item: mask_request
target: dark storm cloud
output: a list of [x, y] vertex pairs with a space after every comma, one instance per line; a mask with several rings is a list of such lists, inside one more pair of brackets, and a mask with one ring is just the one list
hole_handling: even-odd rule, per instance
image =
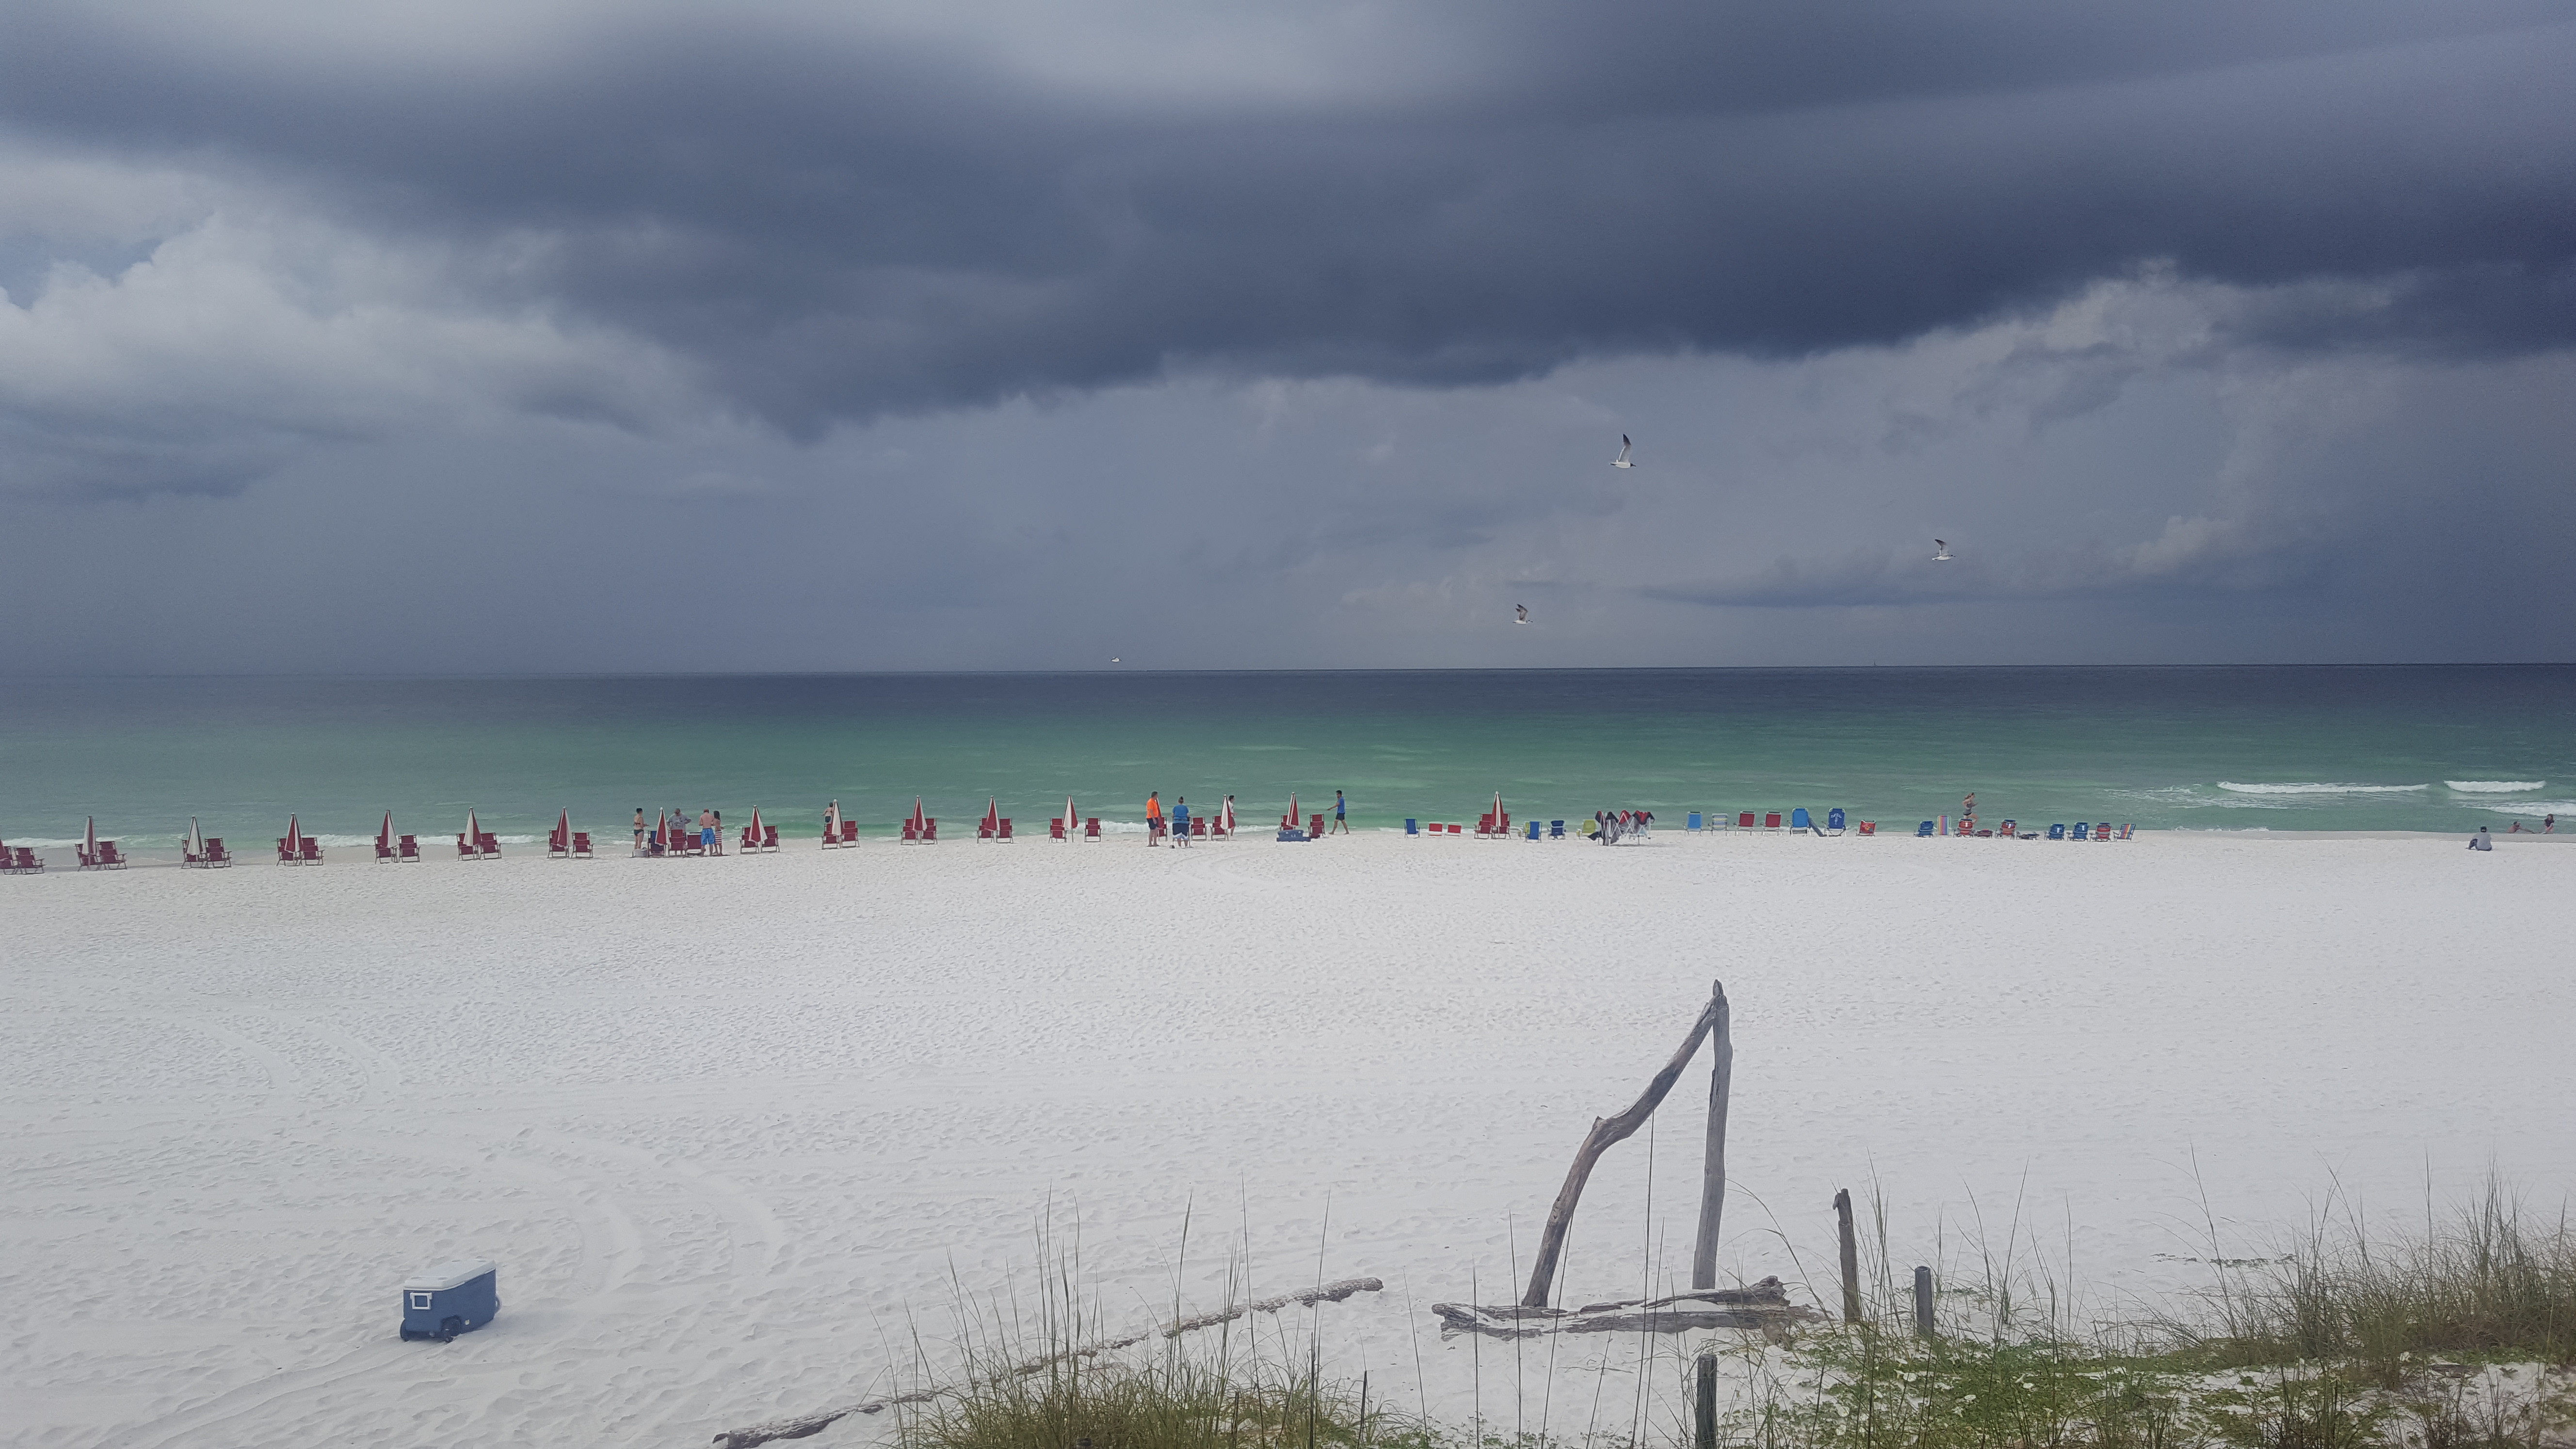
[[839, 419], [1102, 386], [1184, 365], [1441, 384], [1524, 377], [1584, 356], [1690, 349], [1782, 354], [1908, 337], [2064, 296], [2092, 280], [2168, 261], [2182, 276], [2278, 292], [2226, 319], [2239, 338], [2297, 350], [2371, 346], [2497, 355], [2576, 342], [2576, 4], [1891, 4], [1450, 8], [1267, 68], [1249, 23], [1207, 85], [1177, 81], [1156, 32], [1189, 13], [1126, 12], [1090, 44], [1135, 57], [1062, 74], [1010, 59], [1012, 15], [895, 37], [753, 10], [716, 18], [645, 11], [574, 25], [577, 44], [407, 47], [400, 42], [231, 46], [86, 6], [13, 5], [0, 38], [0, 125], [43, 142], [190, 159], [295, 188], [339, 227], [447, 247], [450, 284], [475, 307], [536, 309], [649, 339], [696, 363], [720, 396], [803, 436]]

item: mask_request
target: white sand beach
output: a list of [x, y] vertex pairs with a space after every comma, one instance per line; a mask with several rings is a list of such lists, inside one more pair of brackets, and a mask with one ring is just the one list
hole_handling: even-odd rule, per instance
[[[916, 1328], [936, 1357], [954, 1292], [1032, 1283], [1049, 1205], [1111, 1318], [1141, 1326], [1223, 1295], [1227, 1239], [1249, 1243], [1251, 1294], [1366, 1273], [1387, 1289], [1317, 1311], [1327, 1362], [1452, 1421], [1511, 1414], [1510, 1349], [1440, 1341], [1432, 1300], [1503, 1300], [1590, 1119], [1628, 1104], [1722, 977], [1735, 1011], [1726, 1269], [1830, 1290], [1832, 1192], [1882, 1190], [1900, 1256], [1953, 1269], [1985, 1248], [2046, 1257], [2096, 1303], [2154, 1302], [2205, 1280], [2204, 1192], [2228, 1251], [2258, 1251], [2333, 1192], [2416, 1217], [2497, 1167], [2548, 1205], [2576, 1186], [2576, 990], [2568, 964], [2576, 853], [2552, 842], [2161, 835], [2107, 844], [1683, 836], [1633, 846], [1413, 841], [1378, 833], [1305, 845], [891, 845], [710, 860], [373, 864], [344, 851], [321, 869], [140, 870], [0, 880], [0, 1102], [8, 1163], [0, 1195], [0, 1444], [58, 1446], [706, 1443], [720, 1429], [882, 1392]], [[1653, 1132], [1641, 1135], [1604, 1158], [1577, 1219], [1560, 1301], [1618, 1297], [1686, 1275], [1707, 1078], [1695, 1065]], [[451, 1344], [397, 1342], [396, 1286], [417, 1268], [465, 1255], [500, 1263], [500, 1318]], [[870, 1443], [883, 1418], [845, 1420], [805, 1444]]]

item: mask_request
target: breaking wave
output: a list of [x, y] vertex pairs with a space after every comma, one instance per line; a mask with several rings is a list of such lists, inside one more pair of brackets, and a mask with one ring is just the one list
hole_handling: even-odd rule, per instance
[[2392, 794], [2424, 791], [2430, 788], [2429, 783], [2409, 785], [2381, 785], [2346, 783], [2244, 783], [2221, 781], [2216, 786], [2221, 790], [2238, 794], [2299, 796]]
[[2495, 794], [2534, 791], [2544, 788], [2547, 782], [2543, 780], [2531, 781], [2462, 781], [2453, 780], [2442, 782], [2452, 791], [2464, 793]]

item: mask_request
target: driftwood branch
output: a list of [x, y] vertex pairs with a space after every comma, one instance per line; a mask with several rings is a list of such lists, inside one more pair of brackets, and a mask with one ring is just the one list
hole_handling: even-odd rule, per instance
[[[1153, 1337], [1175, 1338], [1183, 1333], [1233, 1321], [1255, 1311], [1274, 1313], [1288, 1307], [1343, 1301], [1360, 1292], [1382, 1292], [1383, 1282], [1373, 1276], [1334, 1281], [1177, 1320], [1158, 1328], [1099, 1343], [1058, 1351], [1013, 1365], [1012, 1372], [1026, 1377], [1071, 1359], [1092, 1357], [1130, 1347]], [[712, 1442], [721, 1449], [749, 1449], [773, 1441], [807, 1437], [852, 1414], [874, 1414], [893, 1406], [927, 1402], [950, 1390], [936, 1388], [853, 1403], [812, 1414], [774, 1420], [716, 1434]]]
[[1638, 1100], [1613, 1118], [1597, 1118], [1578, 1150], [1565, 1181], [1547, 1217], [1522, 1305], [1532, 1307], [1546, 1307], [1572, 1216], [1588, 1176], [1599, 1156], [1609, 1147], [1635, 1133], [1667, 1095], [1699, 1045], [1726, 1012], [1722, 992], [1712, 998], [1673, 1057], [1655, 1074]]
[[1773, 1332], [1816, 1319], [1815, 1312], [1792, 1304], [1781, 1281], [1772, 1276], [1748, 1288], [1695, 1291], [1661, 1298], [1593, 1304], [1574, 1310], [1529, 1305], [1493, 1306], [1434, 1304], [1431, 1311], [1442, 1320], [1444, 1331], [1472, 1332], [1499, 1338], [1529, 1338], [1551, 1333], [1666, 1332], [1719, 1329], [1746, 1329]]

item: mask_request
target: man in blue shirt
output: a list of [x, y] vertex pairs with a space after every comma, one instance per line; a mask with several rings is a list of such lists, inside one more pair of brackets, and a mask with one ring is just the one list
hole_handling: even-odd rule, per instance
[[1190, 818], [1186, 803], [1186, 797], [1177, 797], [1170, 819], [1175, 846], [1188, 845], [1190, 841]]
[[1334, 822], [1333, 829], [1341, 833], [1348, 833], [1345, 817], [1346, 805], [1342, 791], [1337, 789], [1334, 811]]

